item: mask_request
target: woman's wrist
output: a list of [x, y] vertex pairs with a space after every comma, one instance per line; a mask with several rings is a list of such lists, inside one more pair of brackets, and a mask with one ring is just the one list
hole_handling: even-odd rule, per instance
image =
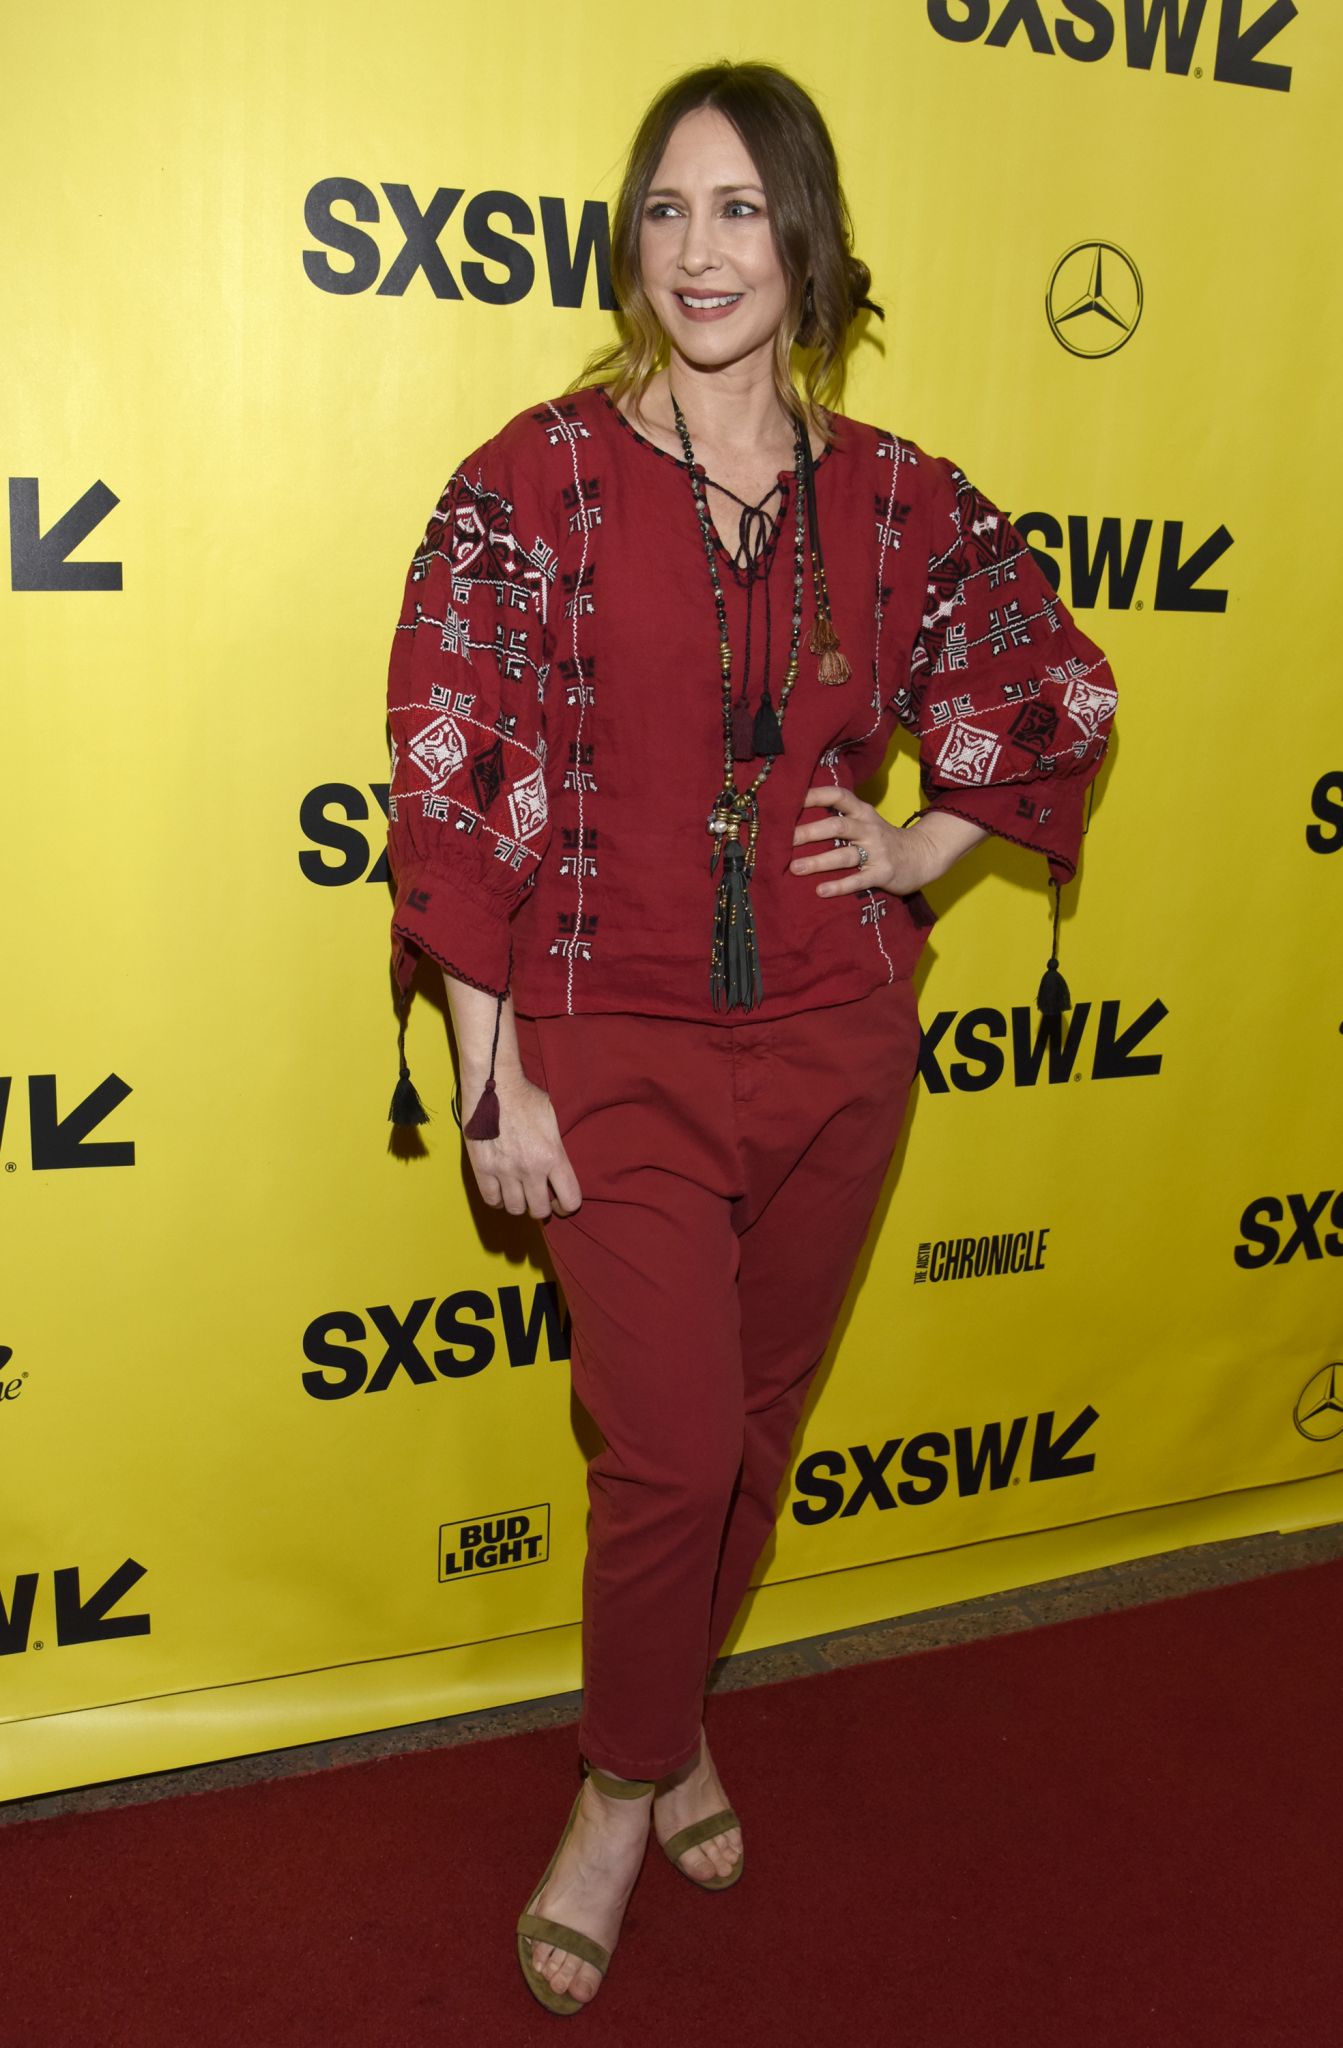
[[[516, 1049], [506, 1049], [502, 1036], [494, 1062], [493, 1071], [496, 1088], [502, 1093], [510, 1092], [526, 1078]], [[459, 1048], [459, 1062], [463, 1096], [474, 1099], [483, 1089], [491, 1071], [488, 1050], [483, 1058], [464, 1055]]]
[[962, 855], [987, 835], [987, 829], [949, 812], [931, 810], [922, 813], [903, 829], [911, 838], [918, 849], [922, 870], [915, 887], [921, 889], [942, 878]]
[[497, 1090], [511, 1093], [524, 1079], [511, 1000], [505, 999], [501, 1008], [497, 995], [445, 973], [444, 977], [451, 1013], [462, 1097], [469, 1103], [478, 1099], [492, 1070]]

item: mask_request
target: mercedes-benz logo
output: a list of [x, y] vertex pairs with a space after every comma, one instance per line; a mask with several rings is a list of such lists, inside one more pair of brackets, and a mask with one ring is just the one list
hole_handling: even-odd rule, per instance
[[1141, 318], [1143, 295], [1141, 279], [1134, 263], [1117, 245], [1104, 241], [1089, 241], [1072, 246], [1059, 260], [1051, 277], [1045, 300], [1047, 318], [1054, 336], [1069, 352], [1088, 358], [1101, 358], [1115, 352], [1131, 338]]
[[1301, 1390], [1294, 1411], [1294, 1422], [1299, 1433], [1314, 1441], [1325, 1441], [1343, 1433], [1343, 1363], [1331, 1362], [1314, 1375]]

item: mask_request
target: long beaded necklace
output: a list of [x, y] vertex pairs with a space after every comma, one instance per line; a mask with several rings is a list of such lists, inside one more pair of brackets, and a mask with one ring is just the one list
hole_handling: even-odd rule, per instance
[[724, 769], [723, 782], [706, 822], [711, 838], [710, 875], [723, 863], [715, 900], [710, 965], [710, 993], [715, 1008], [752, 1008], [761, 1001], [763, 990], [750, 893], [759, 829], [758, 795], [782, 749], [782, 725], [798, 670], [806, 547], [806, 460], [809, 450], [800, 419], [794, 421], [794, 568], [791, 634], [786, 670], [774, 716], [777, 738], [746, 790], [738, 789], [734, 772], [732, 660], [725, 603], [715, 555], [714, 538], [705, 489], [698, 471], [686, 422], [673, 393], [671, 400], [694, 500], [713, 589], [719, 634]]

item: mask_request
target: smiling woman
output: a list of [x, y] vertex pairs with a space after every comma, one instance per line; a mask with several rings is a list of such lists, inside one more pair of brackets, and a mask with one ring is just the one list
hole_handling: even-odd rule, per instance
[[[657, 97], [635, 135], [612, 226], [612, 280], [624, 327], [621, 342], [590, 361], [583, 380], [611, 378], [616, 399], [641, 388], [666, 356], [670, 336], [667, 315], [697, 318], [685, 299], [714, 284], [770, 296], [775, 318], [753, 338], [766, 343], [776, 392], [786, 416], [798, 404], [794, 348], [808, 353], [801, 367], [802, 398], [813, 430], [828, 439], [821, 399], [838, 397], [845, 344], [857, 312], [882, 310], [869, 298], [870, 272], [852, 253], [852, 226], [831, 138], [810, 96], [788, 76], [764, 66], [742, 65], [689, 73]], [[697, 257], [712, 261], [719, 256], [748, 266], [737, 278], [704, 277], [693, 269]], [[678, 268], [687, 249], [690, 260], [683, 275]]]
[[[466, 1101], [465, 1148], [485, 1201], [540, 1220], [572, 1317], [572, 1386], [603, 1438], [587, 1469], [591, 1512], [583, 1586], [583, 1779], [559, 1844], [516, 1926], [517, 1953], [529, 1988], [551, 2012], [575, 2013], [599, 1991], [651, 1829], [679, 1871], [709, 1890], [741, 1878], [744, 1839], [704, 1741], [704, 1687], [772, 1530], [798, 1420], [855, 1268], [902, 1124], [921, 1039], [912, 975], [934, 916], [921, 891], [989, 830], [1037, 850], [1056, 885], [1074, 872], [1084, 793], [1105, 752], [1115, 695], [1105, 656], [1075, 625], [1013, 526], [952, 462], [836, 409], [852, 326], [873, 306], [824, 120], [803, 87], [771, 66], [718, 64], [673, 81], [641, 120], [614, 215], [618, 336], [563, 393], [522, 410], [453, 471], [411, 564], [390, 659], [390, 841], [396, 983], [406, 993], [420, 955], [443, 968]], [[925, 808], [899, 827], [854, 793], [881, 765], [901, 724], [918, 742]], [[403, 1057], [393, 1119], [424, 1120]], [[1041, 1008], [1068, 1005], [1054, 956], [1041, 988]]]

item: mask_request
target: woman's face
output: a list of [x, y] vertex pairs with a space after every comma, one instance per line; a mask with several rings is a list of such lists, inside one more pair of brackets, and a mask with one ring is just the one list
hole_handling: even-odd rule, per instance
[[700, 108], [684, 116], [672, 132], [646, 198], [640, 233], [640, 257], [644, 289], [676, 352], [699, 368], [718, 369], [763, 351], [768, 359], [788, 304], [788, 283], [775, 246], [766, 197], [755, 166], [735, 126], [717, 109]]

